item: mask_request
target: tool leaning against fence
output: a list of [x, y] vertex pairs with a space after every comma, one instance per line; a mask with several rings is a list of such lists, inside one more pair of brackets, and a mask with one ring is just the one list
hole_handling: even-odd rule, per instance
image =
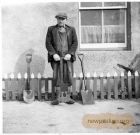
[[30, 87], [30, 65], [32, 58], [32, 54], [28, 53], [26, 56], [27, 68], [27, 73], [26, 86], [24, 91], [23, 89], [23, 98], [24, 102], [28, 103], [32, 103], [35, 99], [34, 94], [34, 90], [31, 90]]
[[68, 89], [68, 86], [65, 82], [64, 84], [63, 75], [64, 75], [63, 72], [63, 63], [64, 57], [60, 57], [60, 91], [59, 102], [68, 102], [70, 99], [70, 93]]
[[82, 72], [83, 76], [82, 88], [81, 93], [83, 104], [94, 104], [94, 100], [92, 90], [87, 90], [86, 85], [85, 76], [85, 72], [83, 62], [84, 58], [84, 54], [78, 53], [80, 54], [77, 54], [79, 59], [81, 63]]
[[127, 72], [130, 71], [132, 73], [136, 72], [135, 71], [133, 68], [127, 67], [123, 65], [119, 64], [117, 64], [117, 66], [123, 69]]

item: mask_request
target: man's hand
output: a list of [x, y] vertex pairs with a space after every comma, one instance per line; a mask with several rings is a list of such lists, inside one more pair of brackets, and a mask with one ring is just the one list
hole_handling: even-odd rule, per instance
[[66, 54], [64, 58], [64, 60], [70, 60], [71, 59], [71, 55], [70, 54]]
[[55, 61], [60, 61], [60, 56], [58, 54], [54, 54], [53, 57]]

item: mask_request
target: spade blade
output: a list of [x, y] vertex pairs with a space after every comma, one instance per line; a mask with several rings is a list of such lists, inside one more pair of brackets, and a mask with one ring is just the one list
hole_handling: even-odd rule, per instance
[[32, 103], [33, 102], [35, 98], [34, 97], [34, 91], [32, 90], [23, 90], [23, 98], [26, 103]]
[[83, 104], [94, 104], [94, 102], [93, 95], [91, 90], [81, 90], [81, 92]]

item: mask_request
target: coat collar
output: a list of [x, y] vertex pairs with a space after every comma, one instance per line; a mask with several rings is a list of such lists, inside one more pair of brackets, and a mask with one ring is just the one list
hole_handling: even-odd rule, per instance
[[[55, 25], [54, 29], [52, 31], [53, 35], [55, 38], [56, 40], [57, 36], [57, 32], [58, 28], [57, 30], [58, 26], [59, 25]], [[65, 24], [66, 32], [66, 33], [69, 40], [70, 34], [70, 28], [71, 30], [70, 26], [66, 25]]]

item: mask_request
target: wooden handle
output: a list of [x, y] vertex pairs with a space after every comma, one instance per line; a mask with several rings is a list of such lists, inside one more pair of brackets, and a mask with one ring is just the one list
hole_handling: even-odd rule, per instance
[[26, 88], [28, 90], [30, 90], [30, 63], [27, 63], [27, 75]]
[[85, 76], [84, 63], [83, 65], [84, 54], [80, 53], [78, 54], [77, 54], [79, 59], [81, 63], [82, 72], [83, 76], [83, 86], [86, 91], [86, 87]]
[[84, 55], [85, 54], [80, 53], [78, 54], [77, 54], [80, 61], [83, 61]]

